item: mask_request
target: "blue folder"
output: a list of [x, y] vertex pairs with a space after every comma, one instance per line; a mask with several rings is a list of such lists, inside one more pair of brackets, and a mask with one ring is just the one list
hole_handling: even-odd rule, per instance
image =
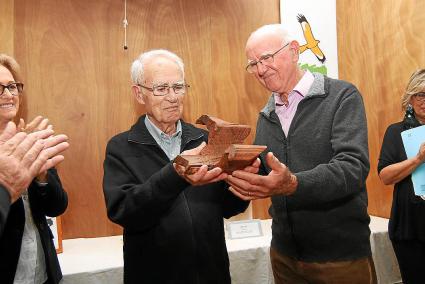
[[[425, 142], [425, 125], [422, 126], [403, 131], [401, 134], [406, 154], [409, 159], [417, 155], [421, 144]], [[412, 174], [412, 181], [414, 189], [415, 195], [422, 196], [420, 195], [425, 195], [425, 164], [423, 163], [419, 166], [418, 166]]]

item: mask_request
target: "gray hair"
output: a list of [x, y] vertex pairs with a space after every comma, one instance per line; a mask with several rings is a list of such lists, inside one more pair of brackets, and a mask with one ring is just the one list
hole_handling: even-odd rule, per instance
[[282, 42], [287, 43], [292, 41], [295, 39], [291, 34], [288, 29], [287, 30], [283, 24], [269, 24], [263, 26], [252, 32], [249, 38], [256, 35], [271, 34], [275, 34], [281, 37], [282, 41]]
[[184, 79], [184, 64], [182, 59], [174, 53], [164, 49], [157, 49], [151, 50], [143, 53], [132, 63], [131, 70], [131, 76], [133, 84], [142, 84], [144, 77], [144, 69], [145, 61], [152, 58], [159, 57], [164, 57], [169, 59], [176, 63], [180, 69], [182, 73]]
[[409, 103], [412, 96], [416, 94], [421, 92], [425, 92], [425, 69], [419, 69], [414, 72], [411, 76], [408, 83], [405, 91], [403, 95], [402, 96], [402, 108], [404, 111], [407, 107]]

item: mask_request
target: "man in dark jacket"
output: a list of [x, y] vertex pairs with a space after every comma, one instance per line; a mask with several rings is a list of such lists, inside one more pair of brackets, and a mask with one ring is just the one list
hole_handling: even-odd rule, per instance
[[298, 63], [300, 44], [291, 38], [283, 26], [278, 24], [265, 26], [252, 33], [247, 42], [246, 49], [248, 64], [246, 68], [272, 95], [258, 118], [255, 144], [266, 145], [271, 152], [261, 155], [264, 177], [237, 171], [227, 178], [234, 193], [246, 200], [271, 197], [272, 201], [270, 213], [273, 218], [271, 259], [275, 283], [376, 283], [369, 239], [370, 234], [367, 207], [366, 178], [369, 170], [366, 118], [362, 98], [358, 90], [352, 84], [300, 69]]
[[167, 50], [152, 50], [141, 55], [132, 65], [133, 91], [138, 102], [145, 105], [146, 115], [141, 116], [137, 122], [131, 129], [112, 138], [107, 145], [104, 167], [104, 180], [103, 184], [108, 216], [111, 220], [124, 228], [124, 283], [230, 283], [229, 263], [224, 234], [223, 217], [227, 218], [242, 212], [247, 208], [248, 203], [234, 196], [223, 181], [228, 176], [218, 168], [209, 170], [205, 164], [198, 172], [190, 176], [185, 176], [172, 161], [182, 150], [186, 154], [198, 154], [207, 140], [207, 132], [181, 120], [184, 98], [187, 94], [188, 86], [184, 80], [184, 69], [182, 59]]

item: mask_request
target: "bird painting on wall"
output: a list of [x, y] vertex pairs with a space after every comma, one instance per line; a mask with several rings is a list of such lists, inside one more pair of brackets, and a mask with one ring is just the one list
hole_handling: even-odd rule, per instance
[[301, 14], [298, 14], [297, 19], [300, 24], [302, 28], [304, 37], [307, 43], [301, 46], [300, 47], [300, 53], [302, 53], [307, 50], [309, 49], [316, 57], [321, 63], [325, 62], [326, 58], [324, 54], [318, 45], [320, 41], [315, 39], [312, 32], [311, 27], [305, 16]]

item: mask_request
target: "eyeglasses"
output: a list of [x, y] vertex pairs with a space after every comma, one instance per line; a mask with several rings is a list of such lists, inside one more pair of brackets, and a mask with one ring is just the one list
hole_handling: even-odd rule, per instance
[[0, 97], [4, 95], [4, 92], [6, 88], [13, 96], [18, 96], [23, 90], [24, 84], [19, 82], [13, 82], [15, 83], [10, 83], [7, 85], [0, 84]]
[[274, 56], [279, 52], [289, 45], [289, 42], [275, 52], [271, 54], [267, 54], [263, 55], [256, 61], [255, 60], [248, 63], [248, 64], [245, 69], [249, 73], [254, 73], [258, 72], [258, 63], [260, 63], [263, 65], [268, 65], [273, 63], [274, 61]]
[[139, 84], [137, 85], [152, 92], [154, 96], [165, 96], [169, 94], [170, 90], [170, 88], [172, 88], [175, 94], [185, 94], [187, 88], [191, 86], [185, 83], [177, 83], [172, 85], [167, 84], [153, 85], [152, 88]]
[[412, 96], [416, 99], [416, 101], [421, 102], [425, 102], [425, 92], [419, 92], [421, 93], [417, 93]]

